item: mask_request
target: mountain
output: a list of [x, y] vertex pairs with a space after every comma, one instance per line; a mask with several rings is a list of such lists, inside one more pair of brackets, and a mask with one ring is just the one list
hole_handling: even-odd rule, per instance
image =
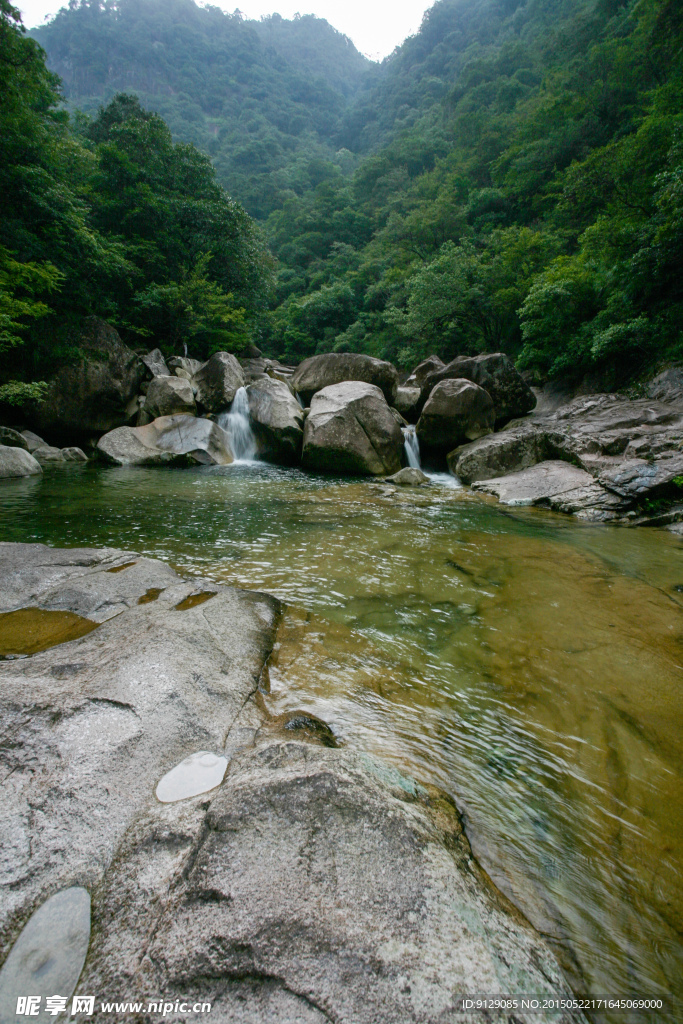
[[536, 379], [591, 377], [597, 386], [616, 387], [683, 353], [683, 11], [680, 0], [439, 0], [427, 11], [420, 29], [380, 65], [373, 65], [327, 23], [312, 17], [252, 22], [183, 0], [75, 0], [49, 24], [33, 33], [47, 52], [49, 67], [61, 75], [69, 105], [91, 111], [121, 89], [137, 92], [142, 104], [162, 113], [177, 140], [189, 140], [210, 156], [219, 181], [261, 222], [277, 265], [270, 311], [250, 321], [259, 346], [292, 360], [330, 349], [361, 351], [391, 359], [405, 369], [432, 351], [445, 358], [485, 350], [504, 350]]
[[354, 163], [349, 154], [336, 155], [339, 120], [372, 74], [373, 64], [356, 50], [351, 41], [323, 20], [309, 15], [288, 21], [276, 15], [257, 21], [247, 21], [238, 13], [226, 14], [216, 7], [200, 7], [191, 0], [82, 0], [73, 2], [50, 22], [31, 33], [47, 53], [48, 66], [59, 75], [68, 105], [92, 113], [120, 92], [135, 92], [144, 106], [161, 114], [178, 141], [192, 143], [211, 156], [220, 182], [256, 217], [264, 217], [290, 193], [302, 194], [325, 177], [340, 175]]

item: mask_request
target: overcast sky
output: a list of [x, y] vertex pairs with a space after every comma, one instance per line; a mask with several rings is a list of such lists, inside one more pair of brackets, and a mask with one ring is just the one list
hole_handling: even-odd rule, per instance
[[[424, 12], [434, 0], [334, 0], [244, 0], [236, 5], [250, 19], [276, 12], [289, 19], [296, 13], [313, 14], [326, 19], [337, 29], [350, 37], [358, 49], [373, 59], [380, 59], [388, 54], [407, 37], [418, 30]], [[63, 0], [13, 0], [22, 12], [27, 27], [36, 27], [63, 6]], [[214, 3], [226, 10], [232, 9], [232, 4]]]

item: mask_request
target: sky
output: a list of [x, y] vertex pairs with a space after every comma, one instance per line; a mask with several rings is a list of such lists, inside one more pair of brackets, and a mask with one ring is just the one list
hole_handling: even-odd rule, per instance
[[[359, 50], [374, 60], [379, 60], [391, 53], [405, 38], [418, 30], [424, 12], [434, 0], [242, 0], [237, 5], [246, 17], [254, 19], [276, 12], [290, 20], [295, 13], [312, 14], [326, 19], [338, 30], [349, 36]], [[40, 25], [64, 5], [64, 0], [13, 0], [22, 12], [25, 25], [30, 28]], [[214, 0], [214, 5], [229, 11], [230, 7]]]

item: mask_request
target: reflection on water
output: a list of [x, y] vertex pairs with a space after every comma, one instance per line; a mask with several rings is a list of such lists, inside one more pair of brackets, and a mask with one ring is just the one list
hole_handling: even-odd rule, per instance
[[464, 811], [473, 847], [497, 883], [551, 939], [580, 990], [609, 995], [672, 993], [683, 997], [681, 943], [683, 855], [682, 620], [683, 549], [678, 539], [659, 531], [590, 526], [534, 510], [505, 510], [468, 492], [440, 487], [392, 492], [368, 482], [339, 482], [270, 467], [187, 470], [62, 469], [39, 482], [11, 481], [0, 488], [0, 520], [3, 539], [116, 545], [168, 559], [183, 570], [273, 592], [288, 602], [271, 665], [269, 708], [276, 715], [302, 710], [328, 722], [339, 740], [372, 751], [453, 794]]

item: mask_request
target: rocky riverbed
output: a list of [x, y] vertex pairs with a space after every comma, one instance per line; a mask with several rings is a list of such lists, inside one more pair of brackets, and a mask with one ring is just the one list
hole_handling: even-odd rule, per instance
[[[420, 363], [401, 385], [396, 367], [384, 360], [352, 352], [315, 355], [294, 368], [256, 354], [242, 359], [220, 351], [204, 363], [186, 356], [166, 361], [159, 349], [140, 356], [126, 347], [111, 326], [90, 317], [79, 341], [85, 358], [79, 366], [60, 368], [28, 427], [44, 427], [49, 442], [23, 424], [0, 428], [0, 478], [40, 474], [42, 467], [88, 458], [74, 440], [86, 444], [92, 456], [116, 465], [225, 465], [248, 456], [334, 475], [393, 476], [408, 462], [413, 469], [421, 451], [426, 468], [445, 470], [477, 492], [491, 495], [508, 505], [533, 505], [575, 515], [585, 520], [678, 528], [683, 516], [683, 370], [670, 367], [640, 389], [639, 398], [610, 394], [573, 395], [531, 388], [504, 353], [457, 357], [446, 365], [435, 355]], [[245, 449], [233, 428], [238, 419], [250, 436]], [[407, 485], [413, 477], [405, 473], [397, 482]]]
[[[63, 975], [74, 990], [108, 999], [210, 1001], [211, 1019], [228, 1022], [429, 1022], [452, 1019], [458, 992], [570, 994], [553, 955], [533, 929], [495, 889], [473, 859], [457, 812], [450, 799], [373, 758], [342, 748], [309, 714], [271, 719], [259, 696], [281, 606], [270, 596], [180, 575], [161, 562], [128, 551], [0, 544], [2, 755], [4, 774], [0, 939], [3, 959], [20, 940], [30, 915], [58, 892], [85, 890], [92, 897], [91, 934], [84, 965], [66, 963]], [[154, 796], [161, 777], [199, 750], [210, 760], [227, 759], [225, 779], [206, 793], [164, 804]], [[40, 974], [29, 957], [22, 971], [0, 973], [0, 1000], [4, 1022], [17, 995], [40, 992]], [[16, 615], [32, 615], [40, 649], [27, 655], [11, 623]], [[89, 621], [88, 633], [50, 648], [50, 631], [64, 629], [64, 615]], [[34, 957], [58, 947], [68, 904], [55, 931], [31, 939]], [[84, 911], [79, 903], [72, 912], [80, 922]], [[569, 1012], [552, 1020], [581, 1019]]]

